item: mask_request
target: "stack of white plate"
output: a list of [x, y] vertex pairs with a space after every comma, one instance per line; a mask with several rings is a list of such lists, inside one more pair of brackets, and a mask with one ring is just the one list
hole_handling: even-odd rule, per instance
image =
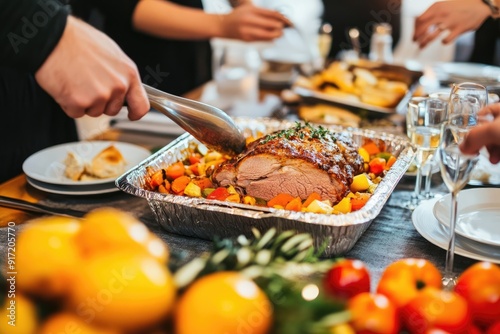
[[[458, 196], [458, 207], [456, 229], [456, 238], [455, 253], [472, 259], [500, 263], [500, 200], [500, 188], [477, 188], [462, 190]], [[449, 194], [439, 199], [434, 199], [422, 202], [413, 212], [412, 219], [414, 226], [419, 233], [430, 242], [444, 249], [448, 247], [449, 233], [451, 196]]]
[[26, 159], [23, 164], [23, 170], [26, 175], [29, 184], [38, 189], [46, 192], [65, 195], [90, 195], [114, 192], [119, 190], [115, 185], [115, 178], [98, 179], [94, 180], [77, 181], [67, 178], [64, 172], [65, 168], [64, 161], [69, 151], [76, 153], [86, 161], [89, 161], [100, 152], [111, 145], [114, 145], [122, 154], [126, 162], [125, 170], [131, 169], [149, 156], [150, 152], [146, 149], [136, 145], [121, 142], [101, 141], [83, 141], [63, 144], [47, 148], [35, 153]]

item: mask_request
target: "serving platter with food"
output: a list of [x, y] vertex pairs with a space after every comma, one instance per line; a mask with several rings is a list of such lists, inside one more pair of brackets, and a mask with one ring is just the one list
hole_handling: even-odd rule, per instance
[[336, 104], [352, 109], [359, 109], [388, 114], [402, 112], [415, 89], [418, 85], [422, 72], [409, 70], [401, 66], [377, 63], [364, 60], [360, 60], [354, 63], [343, 61], [335, 61], [331, 63], [324, 69], [318, 73], [308, 77], [301, 76], [297, 78], [292, 87], [293, 91], [303, 97], [312, 98]]
[[326, 255], [341, 254], [352, 247], [379, 212], [411, 162], [415, 149], [407, 140], [387, 133], [366, 130], [337, 127], [322, 127], [273, 119], [256, 119], [240, 118], [235, 121], [244, 132], [249, 144], [244, 152], [235, 157], [226, 157], [217, 152], [210, 151], [188, 134], [183, 135], [117, 179], [116, 184], [123, 191], [147, 199], [158, 223], [169, 232], [207, 239], [218, 237], [232, 237], [242, 234], [250, 235], [253, 227], [264, 230], [274, 227], [281, 231], [292, 229], [299, 232], [312, 233], [318, 246], [327, 242]]

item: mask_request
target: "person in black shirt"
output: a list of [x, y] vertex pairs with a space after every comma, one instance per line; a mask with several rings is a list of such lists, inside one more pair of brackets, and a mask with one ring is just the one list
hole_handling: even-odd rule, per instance
[[0, 182], [20, 173], [22, 163], [26, 157], [42, 148], [66, 141], [76, 140], [75, 125], [68, 117], [76, 118], [84, 115], [97, 116], [102, 114], [115, 115], [121, 108], [125, 99], [129, 106], [129, 119], [140, 119], [150, 108], [135, 65], [110, 38], [83, 22], [69, 15], [68, 7], [57, 0], [0, 0], [0, 86], [0, 112], [2, 116], [0, 123]]
[[281, 36], [284, 28], [289, 22], [283, 15], [276, 11], [257, 7], [248, 2], [244, 2], [235, 7], [229, 14], [210, 14], [203, 11], [201, 0], [172, 0], [168, 1], [154, 0], [86, 0], [91, 3], [104, 15], [104, 31], [117, 42], [128, 55], [135, 61], [141, 74], [143, 82], [164, 91], [177, 95], [182, 95], [208, 81], [212, 78], [211, 48], [208, 40], [213, 37], [230, 38], [248, 41], [260, 41], [271, 40]]

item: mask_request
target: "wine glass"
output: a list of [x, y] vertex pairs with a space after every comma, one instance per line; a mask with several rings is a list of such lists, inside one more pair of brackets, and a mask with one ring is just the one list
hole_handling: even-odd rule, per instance
[[[423, 198], [426, 199], [431, 199], [436, 195], [431, 191], [431, 187], [432, 175], [435, 167], [437, 167], [437, 159], [435, 154], [434, 159], [428, 159], [426, 166], [423, 171], [423, 181], [424, 185]], [[445, 102], [448, 108], [449, 108], [448, 103], [450, 99], [450, 91], [438, 91], [429, 94], [429, 98], [439, 99]], [[449, 114], [449, 109], [448, 111]]]
[[467, 101], [463, 101], [461, 110], [465, 112], [457, 112], [450, 115], [447, 121], [442, 126], [441, 138], [438, 151], [439, 157], [441, 174], [444, 182], [451, 194], [449, 234], [449, 239], [446, 256], [445, 271], [443, 277], [443, 286], [448, 289], [453, 288], [456, 282], [456, 276], [453, 271], [455, 243], [455, 228], [457, 217], [457, 196], [460, 190], [468, 183], [471, 172], [478, 160], [478, 155], [466, 155], [462, 153], [458, 147], [468, 133], [478, 122], [477, 114], [474, 106], [469, 106]]
[[477, 83], [469, 82], [464, 82], [457, 84], [453, 84], [450, 95], [450, 103], [454, 99], [461, 99], [459, 100], [471, 98], [476, 98], [479, 104], [479, 108], [485, 107], [488, 103], [488, 92], [485, 86]]
[[410, 101], [407, 116], [407, 131], [411, 142], [417, 146], [417, 153], [414, 162], [417, 167], [415, 187], [414, 192], [410, 201], [406, 207], [413, 209], [419, 204], [420, 200], [421, 183], [422, 175], [428, 176], [432, 167], [432, 162], [439, 143], [441, 131], [439, 126], [446, 120], [447, 114], [447, 102], [439, 99], [427, 98], [415, 100]]

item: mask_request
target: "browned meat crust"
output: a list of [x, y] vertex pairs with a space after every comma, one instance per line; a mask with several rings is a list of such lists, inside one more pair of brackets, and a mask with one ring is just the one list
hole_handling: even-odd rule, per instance
[[213, 173], [212, 178], [215, 183], [221, 186], [232, 185], [244, 194], [268, 200], [281, 193], [287, 193], [295, 197], [306, 198], [313, 192], [319, 193], [323, 199], [328, 199], [335, 203], [341, 200], [348, 193], [353, 177], [363, 171], [363, 160], [352, 140], [345, 134], [332, 132], [322, 127], [314, 127], [309, 124], [302, 125], [298, 122], [295, 127], [270, 134], [251, 143], [244, 152], [219, 166]]

